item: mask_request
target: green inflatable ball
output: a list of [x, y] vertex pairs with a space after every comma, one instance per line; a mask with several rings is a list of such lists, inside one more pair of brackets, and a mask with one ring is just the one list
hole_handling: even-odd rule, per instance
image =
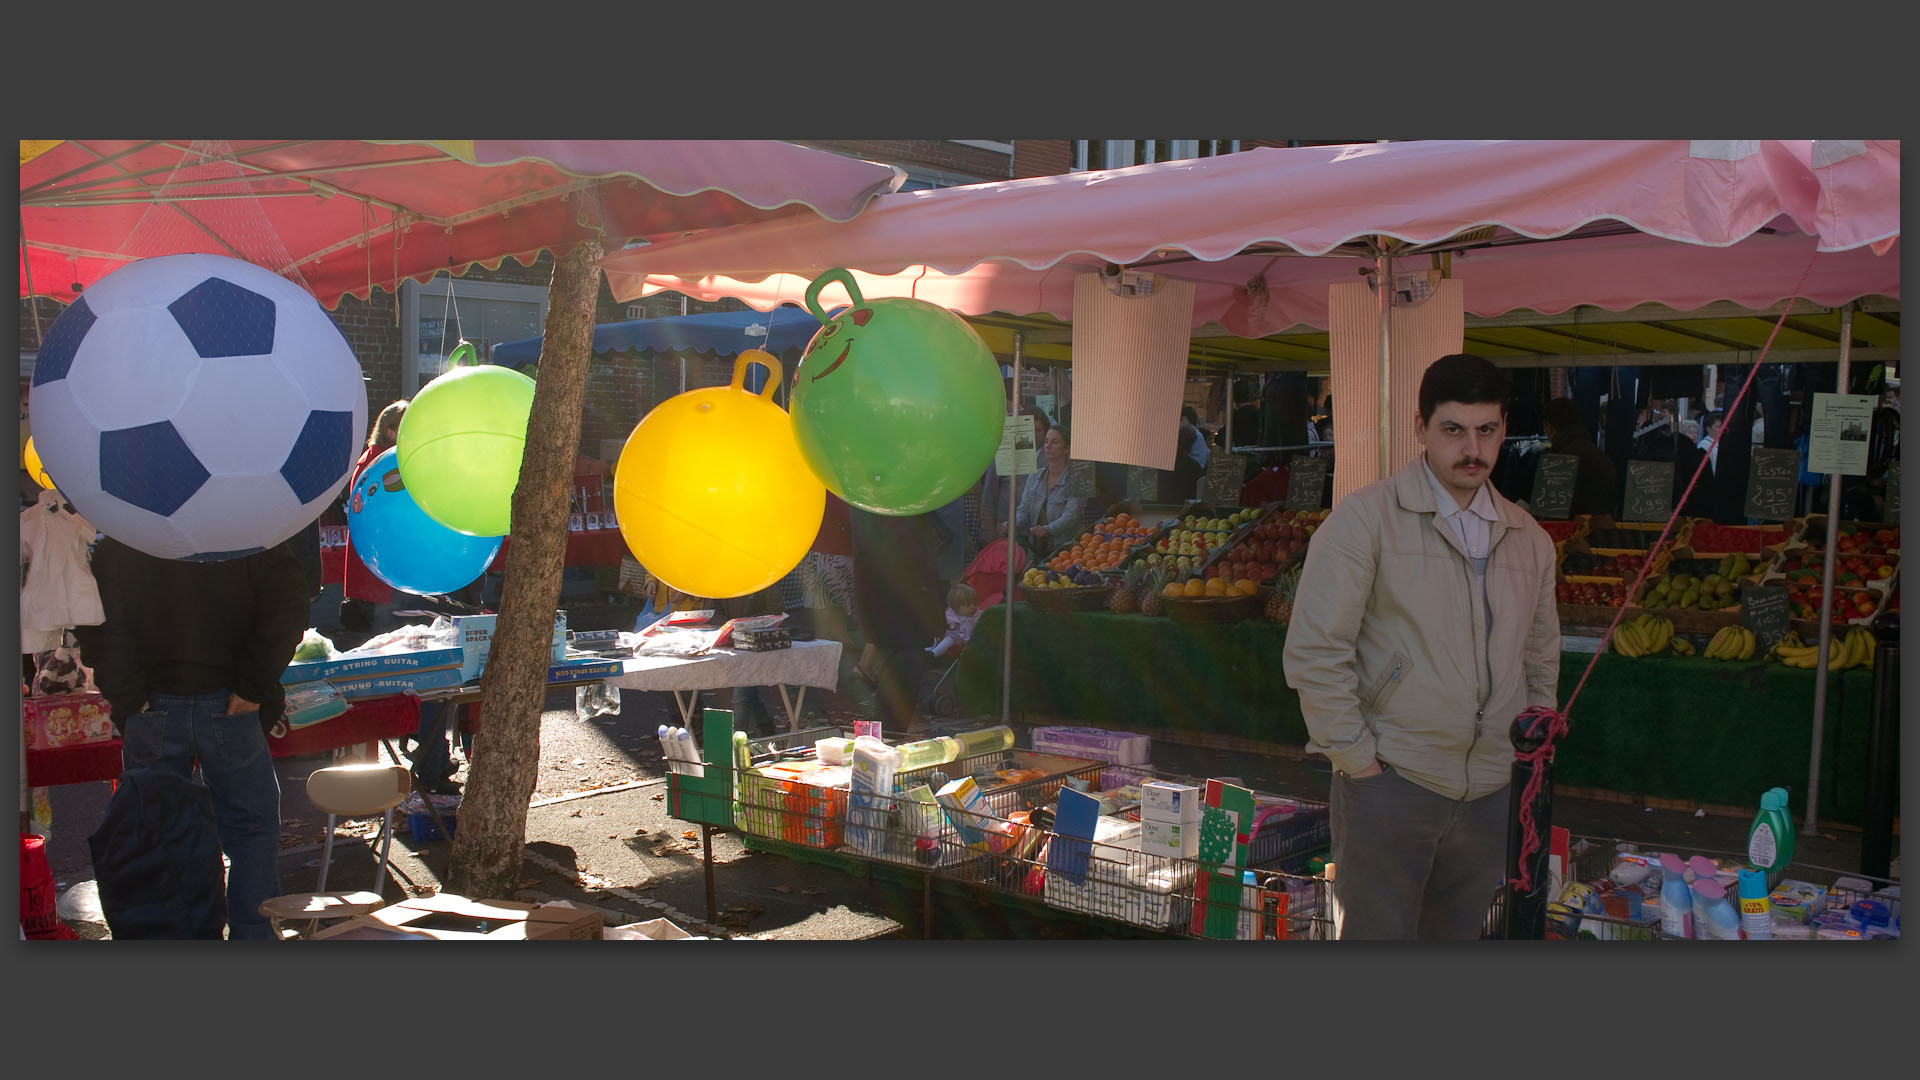
[[456, 367], [437, 377], [415, 395], [404, 414], [397, 435], [397, 460], [402, 478], [415, 503], [432, 519], [457, 532], [483, 537], [507, 535], [511, 526], [511, 502], [518, 478], [535, 384], [531, 379], [509, 368], [488, 365]]
[[[818, 277], [806, 291], [806, 306], [823, 324], [802, 354], [790, 400], [792, 422], [804, 459], [828, 489], [849, 503], [873, 513], [905, 516], [929, 512], [960, 497], [988, 468], [1002, 439], [1007, 404], [998, 365], [989, 348], [963, 319], [934, 304], [909, 298], [863, 299], [849, 272], [837, 268]], [[842, 284], [854, 303], [830, 319], [818, 303], [819, 291], [834, 280]]]

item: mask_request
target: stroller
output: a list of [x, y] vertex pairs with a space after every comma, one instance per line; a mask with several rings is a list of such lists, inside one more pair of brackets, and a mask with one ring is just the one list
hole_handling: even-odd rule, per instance
[[[1006, 589], [1009, 543], [1003, 538], [986, 545], [963, 572], [961, 579], [974, 590], [980, 610], [1002, 603]], [[963, 646], [944, 658], [946, 665], [937, 678], [924, 703], [924, 711], [931, 717], [951, 717], [957, 714], [957, 697], [950, 677], [967, 647]], [[1013, 545], [1013, 572], [1016, 577], [1026, 569], [1028, 558], [1024, 549]], [[1013, 599], [1019, 599], [1020, 590], [1016, 584]]]

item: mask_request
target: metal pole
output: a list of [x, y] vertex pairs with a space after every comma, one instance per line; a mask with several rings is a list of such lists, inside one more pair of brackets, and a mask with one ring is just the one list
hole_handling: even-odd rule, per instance
[[[1837, 534], [1841, 505], [1842, 475], [1830, 474], [1830, 493], [1826, 524], [1826, 532], [1813, 712], [1805, 830], [1812, 833], [1818, 827], [1818, 798], [1830, 645], [1832, 634], [1832, 613]], [[1841, 308], [1839, 333], [1840, 337], [1836, 379], [1836, 390], [1844, 394], [1848, 386], [1853, 304]]]
[[1386, 253], [1387, 237], [1377, 237], [1375, 281], [1379, 318], [1379, 349], [1377, 439], [1378, 466], [1375, 478], [1383, 478], [1390, 474], [1390, 420], [1392, 404], [1391, 385], [1391, 312], [1392, 260]]
[[[1015, 529], [1016, 493], [1020, 476], [1010, 465], [1006, 486], [1008, 494], [1006, 517], [1006, 587], [1004, 595], [1005, 617], [1004, 625], [1001, 723], [1010, 725], [1011, 707], [1011, 670], [1013, 643], [1014, 566], [1018, 548]], [[1023, 331], [1014, 331], [1012, 346], [1012, 390], [1010, 394], [1010, 417], [1020, 416], [1020, 370], [1023, 346]]]
[[1892, 830], [1895, 797], [1898, 789], [1899, 665], [1899, 641], [1897, 625], [1875, 630], [1876, 650], [1873, 672], [1873, 719], [1869, 734], [1866, 803], [1859, 868], [1861, 873], [1887, 879], [1891, 866]]

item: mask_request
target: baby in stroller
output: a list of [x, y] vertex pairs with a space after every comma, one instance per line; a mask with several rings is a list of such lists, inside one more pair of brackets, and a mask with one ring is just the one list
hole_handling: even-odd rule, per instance
[[952, 585], [948, 592], [945, 616], [947, 630], [940, 640], [926, 650], [932, 658], [944, 658], [959, 651], [968, 641], [979, 618], [978, 598], [974, 589], [963, 581]]

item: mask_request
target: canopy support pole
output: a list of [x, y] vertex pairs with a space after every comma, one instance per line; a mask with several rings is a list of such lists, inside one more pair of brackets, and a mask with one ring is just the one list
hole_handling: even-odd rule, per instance
[[[1013, 616], [1015, 565], [1018, 548], [1015, 528], [1016, 492], [1020, 477], [1017, 471], [1010, 470], [1007, 479], [1008, 504], [1005, 517], [1007, 546], [1006, 557], [1006, 586], [1004, 594], [1005, 617], [1003, 639], [1002, 704], [1001, 723], [1010, 726], [1011, 708], [1011, 670], [1013, 650]], [[1010, 417], [1020, 415], [1020, 372], [1024, 334], [1015, 330], [1012, 341], [1012, 391], [1010, 395]]]
[[[1829, 669], [1828, 659], [1832, 632], [1833, 587], [1836, 557], [1836, 544], [1841, 506], [1842, 474], [1834, 473], [1829, 476], [1830, 492], [1826, 518], [1826, 531], [1813, 711], [1805, 831], [1814, 832], [1818, 825], [1818, 798], [1825, 708]], [[1840, 315], [1836, 391], [1845, 394], [1848, 388], [1851, 335], [1854, 305], [1850, 303], [1841, 308]]]
[[1384, 478], [1391, 474], [1393, 465], [1390, 461], [1392, 400], [1391, 389], [1391, 315], [1392, 259], [1386, 252], [1387, 236], [1376, 237], [1375, 284], [1379, 316], [1379, 348], [1377, 442], [1378, 463], [1377, 478]]

